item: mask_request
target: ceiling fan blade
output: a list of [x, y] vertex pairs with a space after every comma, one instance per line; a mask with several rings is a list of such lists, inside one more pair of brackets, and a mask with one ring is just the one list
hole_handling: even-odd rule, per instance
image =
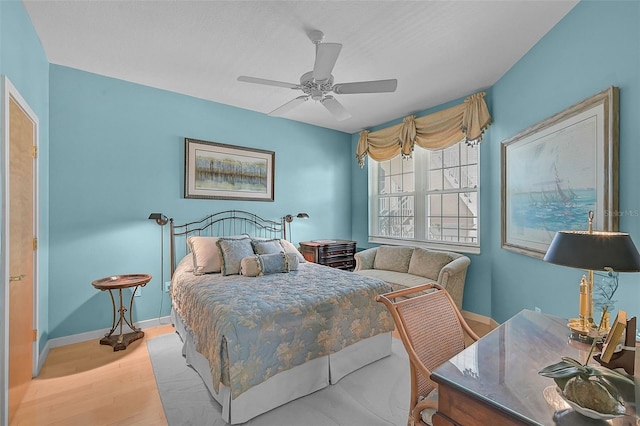
[[313, 78], [317, 81], [321, 81], [328, 80], [334, 67], [341, 49], [342, 45], [338, 43], [318, 43], [316, 46], [316, 55], [313, 73]]
[[287, 88], [294, 89], [299, 89], [300, 87], [299, 85], [290, 83], [277, 81], [258, 78], [245, 76], [240, 76], [236, 79], [239, 81], [258, 84], [274, 86]]
[[301, 96], [294, 99], [288, 102], [274, 110], [267, 115], [274, 116], [279, 116], [283, 115], [302, 103], [303, 103], [309, 99], [309, 96]]
[[338, 100], [331, 96], [327, 96], [321, 100], [322, 105], [339, 121], [342, 121], [351, 117], [351, 116], [342, 105]]
[[335, 84], [333, 87], [333, 92], [339, 94], [348, 94], [371, 93], [375, 93], [394, 92], [397, 87], [397, 79], [389, 79], [387, 80], [382, 80], [358, 82]]

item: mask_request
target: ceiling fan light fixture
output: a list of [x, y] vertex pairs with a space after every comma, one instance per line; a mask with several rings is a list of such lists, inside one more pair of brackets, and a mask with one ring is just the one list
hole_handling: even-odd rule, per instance
[[322, 101], [324, 94], [322, 90], [316, 89], [317, 90], [312, 90], [310, 94], [311, 95], [311, 99], [315, 101]]

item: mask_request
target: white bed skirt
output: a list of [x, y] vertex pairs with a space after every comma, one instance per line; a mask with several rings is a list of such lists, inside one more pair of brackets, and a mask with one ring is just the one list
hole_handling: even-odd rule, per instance
[[304, 364], [277, 374], [266, 381], [244, 392], [235, 399], [231, 399], [230, 389], [220, 383], [219, 392], [215, 392], [208, 360], [201, 354], [196, 351], [194, 341], [181, 319], [172, 308], [171, 318], [176, 329], [183, 341], [183, 351], [187, 364], [193, 367], [201, 377], [213, 397], [222, 407], [222, 417], [227, 423], [234, 424], [243, 423], [274, 408], [338, 382], [341, 378], [358, 369], [391, 354], [391, 333], [380, 334], [354, 344], [336, 353], [309, 361]]

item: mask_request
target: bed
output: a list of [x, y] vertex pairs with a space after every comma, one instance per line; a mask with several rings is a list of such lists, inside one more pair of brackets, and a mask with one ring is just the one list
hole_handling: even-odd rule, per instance
[[[335, 383], [348, 374], [391, 353], [391, 335], [393, 320], [383, 305], [375, 302], [376, 295], [390, 291], [388, 285], [383, 281], [304, 261], [295, 247], [282, 238], [286, 223], [263, 219], [251, 213], [233, 210], [214, 214], [200, 221], [177, 225], [171, 221], [172, 321], [184, 343], [183, 350], [187, 363], [197, 371], [214, 398], [222, 407], [222, 419], [231, 424], [243, 423], [269, 410]], [[247, 243], [253, 251], [248, 254]]]

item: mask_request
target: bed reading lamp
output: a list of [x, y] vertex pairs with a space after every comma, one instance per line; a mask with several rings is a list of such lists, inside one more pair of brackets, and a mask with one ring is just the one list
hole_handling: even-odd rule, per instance
[[579, 307], [579, 317], [570, 319], [568, 325], [572, 332], [572, 339], [589, 342], [598, 333], [594, 333], [598, 326], [593, 317], [593, 271], [638, 272], [640, 268], [640, 255], [629, 234], [620, 232], [593, 231], [592, 227], [593, 213], [589, 212], [589, 231], [560, 231], [556, 233], [544, 257], [544, 261], [564, 266], [587, 270], [589, 275], [583, 276], [580, 284]]
[[[309, 218], [309, 215], [306, 213], [298, 213], [295, 217], [296, 218], [300, 218], [304, 219]], [[293, 215], [290, 214], [285, 216], [285, 220], [287, 223], [291, 223], [293, 221], [294, 217]]]
[[306, 213], [299, 213], [295, 216], [289, 214], [283, 217], [284, 221], [287, 223], [289, 230], [288, 234], [286, 228], [285, 229], [285, 239], [290, 239], [291, 235], [291, 222], [295, 219], [293, 218], [308, 219], [309, 217], [310, 216]]
[[158, 225], [163, 226], [167, 224], [168, 223], [168, 219], [164, 214], [160, 213], [151, 213], [148, 218], [149, 219], [154, 219]]
[[161, 213], [151, 213], [148, 218], [155, 220], [157, 224], [161, 226], [161, 258], [160, 262], [161, 266], [161, 280], [162, 292], [161, 305], [160, 309], [162, 312], [162, 304], [164, 297], [164, 292], [168, 291], [168, 289], [165, 289], [164, 272], [164, 227], [169, 221], [168, 217]]

